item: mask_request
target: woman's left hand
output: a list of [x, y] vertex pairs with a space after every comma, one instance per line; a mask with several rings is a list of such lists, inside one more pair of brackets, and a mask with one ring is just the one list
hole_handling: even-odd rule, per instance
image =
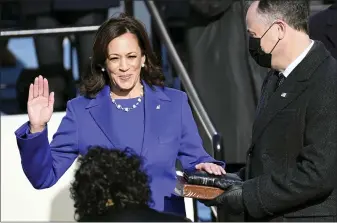
[[212, 163], [201, 163], [199, 164], [198, 164], [194, 167], [198, 170], [203, 170], [211, 174], [218, 175], [226, 174], [226, 172], [223, 167], [220, 166], [216, 164]]

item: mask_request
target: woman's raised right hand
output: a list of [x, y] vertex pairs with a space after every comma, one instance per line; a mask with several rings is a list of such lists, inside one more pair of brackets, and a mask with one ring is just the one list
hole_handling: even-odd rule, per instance
[[53, 111], [54, 103], [54, 92], [49, 93], [49, 87], [48, 82], [46, 78], [43, 78], [40, 74], [40, 76], [35, 78], [34, 84], [30, 84], [28, 100], [27, 105], [27, 109], [29, 118], [30, 126], [30, 132], [32, 133], [39, 132], [43, 131], [47, 123], [50, 119], [52, 115]]

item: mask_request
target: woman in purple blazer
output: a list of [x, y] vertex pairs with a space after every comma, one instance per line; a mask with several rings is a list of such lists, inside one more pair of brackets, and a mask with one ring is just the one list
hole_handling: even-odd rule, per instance
[[205, 151], [188, 103], [186, 94], [180, 91], [164, 87], [164, 77], [155, 60], [146, 31], [142, 24], [133, 18], [122, 15], [117, 18], [112, 18], [101, 25], [98, 31], [93, 46], [92, 65], [92, 73], [84, 78], [81, 88], [83, 95], [68, 102], [66, 114], [53, 138], [50, 144], [47, 135], [47, 124], [53, 114], [54, 92], [49, 93], [48, 80], [40, 76], [30, 85], [28, 103], [28, 111], [29, 121], [22, 126], [15, 132], [25, 174], [33, 186], [37, 189], [48, 188], [55, 184], [80, 154], [86, 154], [88, 147], [97, 146], [112, 147], [122, 149], [131, 148], [138, 154], [144, 158], [145, 168], [151, 179], [152, 198], [154, 202], [153, 208], [157, 210], [184, 214], [183, 199], [173, 195], [176, 182], [175, 173], [176, 158], [180, 160], [184, 169], [200, 169], [215, 174], [224, 174], [223, 163], [215, 160], [209, 155]]

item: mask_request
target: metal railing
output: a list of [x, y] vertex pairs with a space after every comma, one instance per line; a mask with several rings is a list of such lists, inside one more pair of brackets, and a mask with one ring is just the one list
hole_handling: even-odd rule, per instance
[[56, 28], [36, 29], [22, 30], [8, 30], [0, 31], [0, 36], [1, 38], [20, 37], [34, 36], [43, 35], [62, 35], [78, 33], [93, 32], [97, 30], [98, 30], [99, 26], [82, 26], [78, 27], [74, 27]]

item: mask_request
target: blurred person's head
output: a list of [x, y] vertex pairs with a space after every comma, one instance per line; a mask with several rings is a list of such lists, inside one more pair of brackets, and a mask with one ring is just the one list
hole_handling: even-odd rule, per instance
[[308, 0], [261, 0], [259, 1], [253, 1], [253, 2], [248, 9], [246, 17], [247, 28], [250, 36], [249, 44], [249, 48], [251, 55], [260, 66], [274, 69], [282, 71], [311, 43], [308, 34], [308, 20], [310, 10]]
[[149, 86], [155, 85], [164, 86], [164, 76], [153, 52], [151, 48], [151, 44], [144, 25], [139, 21], [132, 17], [122, 14], [116, 18], [111, 18], [102, 24], [98, 30], [93, 45], [93, 52], [91, 60], [91, 73], [84, 78], [82, 86], [82, 91], [86, 96], [93, 97], [106, 85], [109, 85], [112, 91], [127, 95], [132, 93], [132, 91], [139, 91], [142, 87], [141, 80], [145, 81]]
[[99, 147], [91, 147], [86, 155], [78, 158], [79, 166], [75, 174], [75, 178], [70, 188], [71, 196], [74, 201], [75, 213], [75, 219], [79, 221], [85, 217], [102, 215], [111, 208], [124, 208], [130, 205], [144, 206], [148, 207], [151, 203], [151, 193], [149, 185], [149, 178], [142, 168], [142, 161], [140, 157], [134, 154], [129, 150], [122, 151], [118, 150], [111, 150]]

